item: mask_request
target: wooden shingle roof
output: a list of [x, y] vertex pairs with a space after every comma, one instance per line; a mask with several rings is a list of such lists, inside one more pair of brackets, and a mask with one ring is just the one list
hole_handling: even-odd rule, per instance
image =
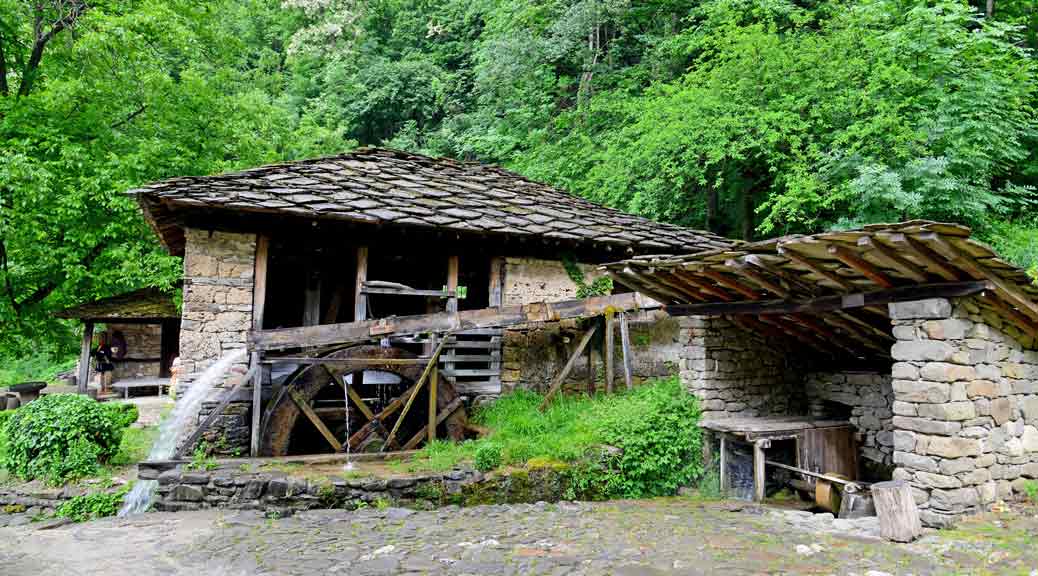
[[146, 288], [85, 303], [56, 312], [55, 316], [59, 318], [78, 319], [95, 321], [146, 320], [176, 319], [180, 317], [172, 296], [155, 288]]
[[1002, 260], [990, 247], [970, 238], [971, 230], [965, 226], [920, 220], [893, 224], [869, 225], [860, 229], [783, 237], [688, 255], [639, 257], [602, 266], [618, 282], [662, 302], [673, 315], [727, 315], [752, 331], [763, 333], [781, 332], [824, 353], [887, 356], [892, 339], [886, 305], [870, 305], [870, 296], [922, 294], [931, 289], [938, 291], [967, 290], [980, 295], [977, 305], [987, 313], [1002, 318], [1006, 329], [1025, 342], [1038, 342], [1038, 288], [1024, 271]]
[[277, 164], [214, 176], [173, 178], [130, 191], [137, 195], [147, 218], [171, 253], [183, 252], [183, 231], [174, 212], [189, 210], [217, 210], [273, 214], [364, 223], [422, 227], [518, 236], [535, 236], [618, 247], [640, 254], [659, 252], [686, 253], [731, 246], [733, 241], [711, 233], [660, 223], [596, 204], [496, 166], [417, 155], [394, 150], [369, 148], [331, 157]]

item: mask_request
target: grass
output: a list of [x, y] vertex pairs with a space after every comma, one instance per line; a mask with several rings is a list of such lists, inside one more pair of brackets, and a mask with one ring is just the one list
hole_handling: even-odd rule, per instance
[[21, 358], [5, 358], [0, 361], [0, 387], [5, 387], [22, 382], [31, 381], [45, 381], [49, 383], [54, 383], [58, 374], [73, 369], [76, 364], [76, 357], [60, 358], [53, 358], [47, 355], [42, 354], [28, 356]]
[[124, 432], [119, 451], [109, 464], [114, 467], [129, 466], [145, 460], [158, 434], [158, 426], [150, 426], [138, 428], [132, 426], [124, 430]]

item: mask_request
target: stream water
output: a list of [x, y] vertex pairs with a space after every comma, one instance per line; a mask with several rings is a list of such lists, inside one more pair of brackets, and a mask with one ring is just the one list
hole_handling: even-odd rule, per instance
[[[225, 355], [202, 373], [200, 377], [194, 381], [183, 395], [177, 399], [174, 409], [161, 423], [159, 434], [148, 455], [148, 460], [162, 460], [171, 458], [174, 454], [179, 439], [189, 423], [195, 423], [201, 406], [216, 383], [220, 381], [234, 363], [243, 361], [247, 352], [243, 349]], [[146, 511], [151, 505], [157, 484], [156, 480], [138, 480], [131, 491], [125, 496], [119, 516], [138, 513]]]

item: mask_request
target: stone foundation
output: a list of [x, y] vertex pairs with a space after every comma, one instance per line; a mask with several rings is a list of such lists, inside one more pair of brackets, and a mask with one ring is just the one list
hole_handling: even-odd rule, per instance
[[[179, 386], [181, 394], [213, 363], [225, 355], [245, 348], [248, 331], [252, 324], [252, 303], [256, 241], [255, 235], [187, 229], [184, 263], [183, 308], [180, 341], [180, 355], [183, 374]], [[203, 439], [216, 452], [226, 454], [247, 453], [249, 446], [249, 394], [243, 394], [242, 400], [233, 402], [213, 426], [207, 430]], [[235, 386], [247, 371], [247, 359], [243, 356], [215, 386], [199, 415], [199, 420], [212, 410], [226, 389]]]
[[1038, 478], [1038, 355], [1032, 342], [1004, 326], [999, 318], [982, 310], [973, 299], [948, 300], [937, 299], [889, 305], [897, 342], [893, 347], [894, 445], [895, 478], [911, 481], [924, 523], [933, 526], [947, 526], [962, 514], [975, 512], [1000, 498], [1007, 499], [1026, 478]]

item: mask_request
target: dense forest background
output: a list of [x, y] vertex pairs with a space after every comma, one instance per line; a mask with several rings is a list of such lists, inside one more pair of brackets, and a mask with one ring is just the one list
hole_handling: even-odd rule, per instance
[[623, 210], [744, 239], [919, 217], [965, 223], [1015, 263], [1038, 271], [1037, 49], [1038, 8], [1033, 0], [929, 1], [899, 0], [196, 0], [0, 0], [0, 363], [19, 358], [66, 358], [76, 346], [76, 325], [49, 317], [56, 308], [146, 285], [171, 287], [181, 271], [179, 261], [164, 254], [125, 191], [145, 182], [178, 175], [203, 174], [343, 151], [369, 144], [496, 163]]

